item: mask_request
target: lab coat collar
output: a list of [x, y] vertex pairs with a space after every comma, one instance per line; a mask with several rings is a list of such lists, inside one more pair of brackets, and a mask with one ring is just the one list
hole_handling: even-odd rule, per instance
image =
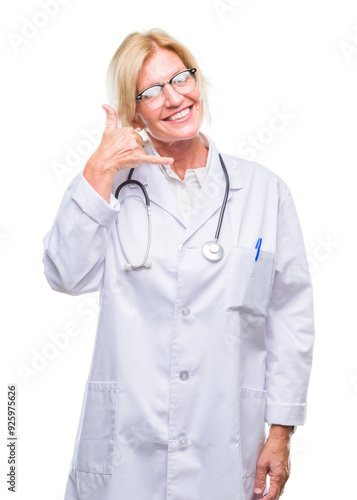
[[[169, 188], [166, 177], [159, 165], [146, 164], [142, 164], [135, 169], [133, 177], [140, 181], [146, 186], [150, 200], [168, 212], [178, 220], [186, 229], [184, 240], [185, 241], [197, 231], [215, 212], [221, 208], [226, 186], [224, 173], [219, 158], [217, 149], [212, 139], [200, 132], [201, 140], [209, 146], [209, 152], [206, 166], [209, 167], [194, 208], [187, 226], [176, 199]], [[241, 171], [239, 165], [239, 160], [230, 156], [222, 155], [224, 161], [228, 172], [230, 183], [229, 201], [233, 191], [243, 187]], [[153, 154], [153, 150], [150, 143], [145, 147], [147, 154]]]

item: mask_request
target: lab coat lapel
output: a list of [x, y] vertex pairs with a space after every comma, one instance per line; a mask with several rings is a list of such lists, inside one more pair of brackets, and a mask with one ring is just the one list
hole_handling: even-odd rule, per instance
[[[226, 182], [225, 177], [219, 157], [218, 152], [212, 140], [210, 140], [210, 148], [212, 148], [211, 157], [211, 162], [209, 170], [205, 178], [195, 205], [185, 233], [184, 242], [188, 240], [198, 229], [218, 211], [220, 210], [222, 206], [226, 188]], [[222, 156], [227, 169], [230, 183], [230, 187], [228, 197], [227, 206], [234, 190], [243, 188], [239, 164], [223, 154]]]

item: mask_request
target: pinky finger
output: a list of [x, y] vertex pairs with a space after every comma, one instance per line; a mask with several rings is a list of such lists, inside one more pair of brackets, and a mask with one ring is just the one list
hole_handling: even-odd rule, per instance
[[155, 164], [170, 164], [174, 163], [174, 159], [170, 157], [153, 156], [147, 155], [146, 155], [144, 160], [146, 163]]

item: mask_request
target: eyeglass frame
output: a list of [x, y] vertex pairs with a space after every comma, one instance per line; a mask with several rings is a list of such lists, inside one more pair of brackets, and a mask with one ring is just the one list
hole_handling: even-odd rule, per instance
[[[172, 84], [172, 80], [181, 73], [189, 71], [193, 77], [197, 71], [197, 68], [187, 68], [184, 70], [182, 70], [177, 73], [171, 77], [168, 81], [165, 82], [160, 84], [158, 83], [151, 85], [144, 89], [136, 95], [135, 99], [139, 101], [140, 100], [148, 109], [153, 110], [147, 106], [142, 99], [142, 94], [147, 90], [151, 88], [159, 85], [164, 93], [164, 96], [166, 96], [164, 86], [169, 83], [171, 86]], [[194, 76], [195, 85], [195, 87], [190, 91], [186, 93], [188, 93], [192, 91], [196, 88], [197, 83], [195, 78]], [[157, 109], [163, 105], [163, 104], [155, 108], [153, 109]], [[186, 95], [185, 94], [181, 94], [180, 92], [176, 91], [177, 92], [182, 95]], [[172, 86], [175, 91], [176, 89]], [[159, 95], [156, 97], [159, 97], [160, 93]]]

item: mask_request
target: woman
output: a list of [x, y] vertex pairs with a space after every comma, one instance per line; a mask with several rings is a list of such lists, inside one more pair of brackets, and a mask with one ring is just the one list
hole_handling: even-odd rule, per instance
[[[200, 131], [203, 112], [207, 110], [203, 79], [193, 56], [183, 45], [158, 29], [143, 33], [133, 33], [124, 40], [111, 61], [108, 79], [115, 106], [105, 105], [107, 120], [101, 143], [79, 175], [69, 185], [51, 231], [45, 237], [44, 265], [46, 277], [54, 290], [75, 295], [100, 290], [101, 306], [97, 334], [65, 496], [65, 500], [249, 500], [256, 498], [275, 500], [282, 495], [289, 473], [289, 445], [294, 426], [304, 424], [314, 336], [312, 290], [300, 226], [289, 189], [279, 177], [261, 165], [224, 154], [220, 156], [214, 142]], [[144, 143], [139, 129], [145, 131], [149, 141]], [[269, 436], [265, 437], [265, 423], [270, 424]], [[134, 182], [123, 184], [129, 176]]]

